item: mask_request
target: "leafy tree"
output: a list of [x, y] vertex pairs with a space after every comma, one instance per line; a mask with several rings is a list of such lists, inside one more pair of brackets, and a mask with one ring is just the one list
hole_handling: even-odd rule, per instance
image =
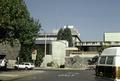
[[67, 40], [69, 44], [69, 47], [72, 47], [73, 45], [72, 36], [71, 31], [68, 27], [64, 29], [63, 36], [63, 40]]
[[43, 61], [44, 53], [44, 48], [42, 48], [38, 45], [35, 46], [35, 47], [37, 51], [37, 54], [35, 64], [36, 66], [40, 66]]
[[72, 47], [73, 45], [72, 36], [71, 31], [68, 27], [63, 30], [62, 28], [61, 28], [58, 33], [57, 36], [57, 40], [67, 40], [69, 44], [69, 47]]
[[103, 45], [102, 46], [97, 48], [97, 50], [99, 54], [100, 55], [104, 49], [109, 48], [111, 46]]
[[11, 44], [14, 43], [15, 40], [19, 40], [20, 44], [21, 44], [21, 48], [19, 56], [20, 56], [21, 60], [25, 61], [29, 61], [30, 59], [31, 53], [31, 49], [33, 45], [34, 41], [38, 34], [38, 32], [41, 26], [40, 26], [39, 22], [35, 20], [31, 17], [30, 18], [30, 14], [27, 9], [25, 2], [22, 0], [0, 0], [0, 42], [4, 42], [7, 41], [11, 43]]
[[93, 58], [88, 60], [88, 64], [91, 65], [95, 64], [98, 60], [98, 56], [94, 56]]
[[20, 37], [20, 32], [24, 30], [23, 29], [27, 26], [25, 26], [27, 21], [29, 20], [29, 16], [30, 16], [28, 11], [27, 11], [25, 3], [21, 0], [0, 0], [0, 34], [1, 32], [0, 36], [0, 40], [3, 41], [7, 40], [8, 41], [13, 41], [15, 39]]
[[63, 31], [65, 31], [61, 28], [58, 32], [57, 36], [57, 40], [63, 40]]

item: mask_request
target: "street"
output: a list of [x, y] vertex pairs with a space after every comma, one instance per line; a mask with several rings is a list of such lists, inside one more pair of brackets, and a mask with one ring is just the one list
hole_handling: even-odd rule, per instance
[[55, 70], [57, 71], [51, 70], [53, 71], [50, 70], [48, 70], [42, 73], [43, 74], [39, 73], [35, 74], [30, 76], [19, 79], [13, 80], [16, 81], [113, 81], [111, 79], [96, 77], [95, 76], [95, 72], [92, 70], [84, 70], [72, 71], [68, 70], [70, 71], [66, 70], [68, 71], [64, 70], [60, 71], [62, 70]]
[[16, 70], [9, 70], [7, 71], [0, 71], [0, 81], [11, 81], [16, 80], [16, 79], [25, 77], [37, 74], [40, 73], [38, 74], [45, 72], [43, 71], [39, 70], [41, 71], [31, 70], [18, 70], [20, 71]]

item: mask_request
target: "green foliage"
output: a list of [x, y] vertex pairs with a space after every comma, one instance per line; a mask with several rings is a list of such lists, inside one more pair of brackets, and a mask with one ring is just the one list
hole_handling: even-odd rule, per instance
[[20, 60], [19, 58], [19, 62], [32, 62], [31, 56], [32, 50], [32, 46], [34, 45], [30, 44], [32, 45], [25, 44], [20, 46], [22, 47], [21, 48], [19, 56]]
[[40, 24], [39, 26], [38, 21], [36, 21], [32, 18], [31, 18], [26, 6], [23, 0], [0, 0], [0, 40], [1, 42], [6, 40], [7, 41], [14, 42], [15, 39], [19, 39], [20, 42], [29, 43], [31, 42], [34, 36], [36, 36], [37, 33], [39, 29]]
[[91, 65], [95, 64], [98, 60], [98, 56], [94, 56], [91, 60], [89, 58], [88, 63], [90, 65]]
[[37, 54], [35, 64], [35, 66], [40, 66], [43, 61], [44, 53], [43, 49], [42, 49], [38, 46], [36, 46]]
[[63, 34], [64, 30], [61, 28], [58, 32], [57, 36], [57, 40], [62, 40], [63, 38]]
[[19, 56], [20, 56], [20, 60], [23, 61], [30, 61], [31, 59], [31, 50], [33, 46], [33, 43], [35, 39], [38, 35], [38, 32], [40, 28], [41, 27], [39, 23], [31, 17], [30, 18], [30, 14], [27, 9], [25, 2], [22, 0], [0, 0], [0, 42], [8, 41], [12, 45], [16, 39], [19, 40], [20, 44], [21, 44], [21, 48]]
[[102, 46], [97, 48], [97, 50], [99, 54], [100, 55], [104, 49], [109, 47], [111, 46], [102, 45]]
[[71, 31], [68, 27], [64, 29], [63, 38], [63, 39], [68, 41], [69, 45], [69, 47], [72, 47], [73, 45], [72, 36]]
[[64, 29], [60, 29], [57, 36], [57, 40], [67, 40], [69, 44], [69, 47], [72, 47], [73, 45], [72, 36], [71, 31], [68, 27], [66, 28], [63, 30]]
[[53, 67], [54, 63], [53, 61], [48, 63], [47, 64], [48, 67]]
[[28, 20], [30, 15], [29, 14], [26, 8], [26, 7], [25, 3], [21, 0], [0, 0], [0, 41], [4, 41], [5, 40], [10, 41], [8, 40], [13, 41], [16, 37], [16, 35], [15, 30], [16, 32], [20, 33], [17, 31], [21, 31], [19, 30], [23, 31], [21, 29], [24, 29], [25, 25], [25, 22], [23, 22]]

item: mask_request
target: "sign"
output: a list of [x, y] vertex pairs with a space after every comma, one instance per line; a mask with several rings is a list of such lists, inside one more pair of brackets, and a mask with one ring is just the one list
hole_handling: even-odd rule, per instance
[[33, 49], [32, 54], [32, 60], [36, 60], [37, 50], [35, 49]]

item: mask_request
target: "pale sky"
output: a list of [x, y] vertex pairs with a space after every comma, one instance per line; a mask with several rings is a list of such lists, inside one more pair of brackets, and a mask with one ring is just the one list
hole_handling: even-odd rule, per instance
[[53, 30], [53, 29], [57, 29], [62, 27], [65, 25], [74, 25], [78, 30], [80, 34], [80, 39], [86, 41], [99, 41], [103, 40], [103, 36], [104, 32], [120, 32], [120, 0], [25, 0], [26, 3], [29, 11], [32, 17], [39, 19], [40, 22], [43, 28], [46, 32], [49, 32]]

